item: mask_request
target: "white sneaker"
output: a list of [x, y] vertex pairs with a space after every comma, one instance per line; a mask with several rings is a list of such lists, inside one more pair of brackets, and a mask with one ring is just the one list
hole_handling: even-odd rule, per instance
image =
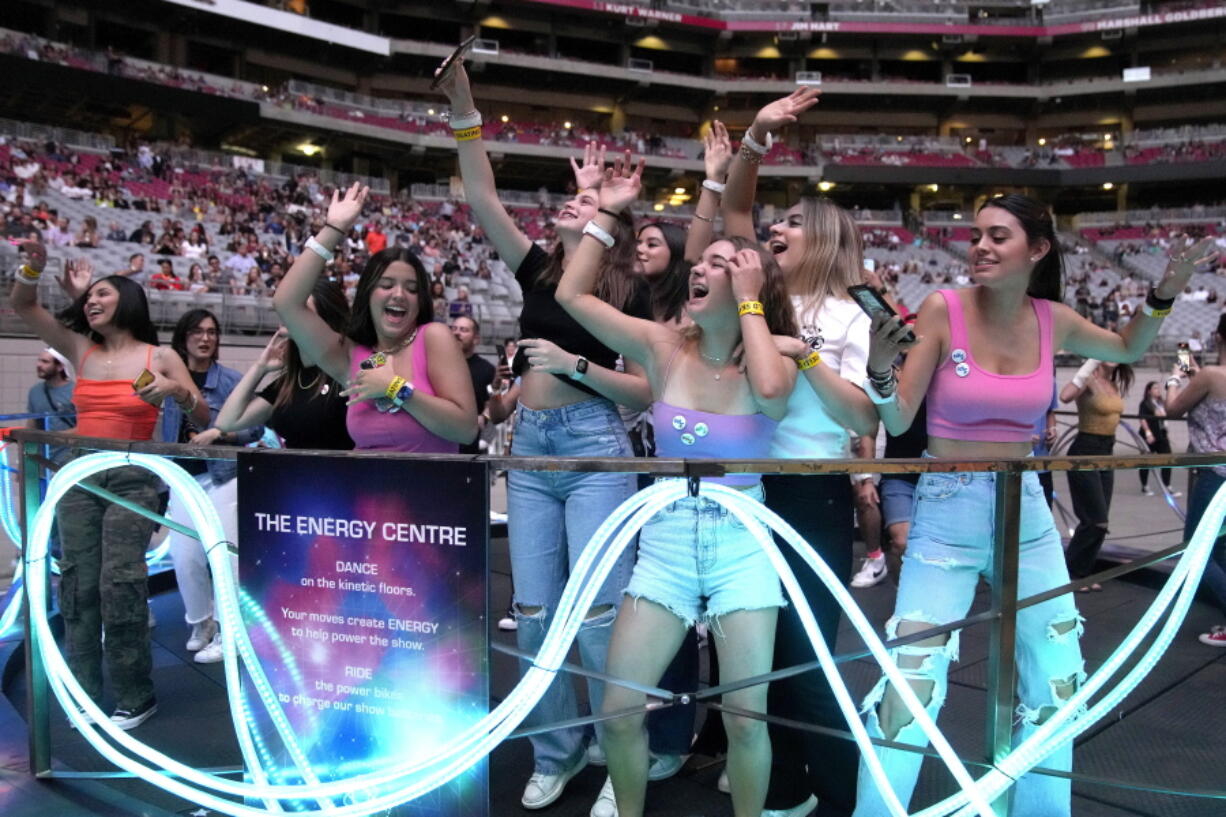
[[509, 632], [517, 631], [518, 626], [515, 618], [509, 613], [499, 619], [497, 626], [500, 631]]
[[1183, 495], [1181, 491], [1171, 491], [1170, 493], [1173, 498], [1178, 498], [1183, 496], [1181, 495]]
[[1152, 489], [1146, 488], [1142, 490], [1142, 494], [1146, 496], [1153, 496], [1156, 494]]
[[611, 779], [607, 776], [605, 782], [590, 812], [590, 817], [618, 817], [618, 810], [615, 798], [613, 786]]
[[540, 809], [552, 804], [560, 797], [569, 781], [587, 766], [588, 761], [587, 754], [583, 753], [575, 766], [568, 770], [556, 774], [534, 773], [530, 778], [522, 795], [521, 802], [524, 808], [532, 810]]
[[607, 766], [607, 760], [605, 755], [603, 749], [597, 741], [592, 741], [587, 747], [587, 751], [588, 764], [595, 767], [603, 767]]
[[194, 657], [194, 662], [203, 664], [220, 662], [224, 660], [224, 653], [222, 645], [220, 632], [218, 633], [209, 644], [204, 647], [197, 652]]
[[874, 586], [879, 583], [886, 577], [888, 570], [885, 562], [884, 553], [880, 556], [875, 558], [867, 558], [860, 569], [851, 580], [850, 586], [854, 588], [865, 588]]
[[217, 632], [216, 620], [210, 617], [192, 625], [191, 634], [185, 646], [186, 650], [193, 652], [199, 651], [210, 644]]
[[690, 755], [668, 754], [657, 755], [653, 753], [650, 757], [649, 772], [648, 777], [649, 781], [661, 781], [675, 776], [684, 766]]
[[726, 766], [721, 772], [717, 782], [717, 790], [722, 793], [726, 794], [730, 794], [730, 785]]
[[802, 803], [794, 807], [787, 809], [764, 809], [762, 813], [762, 817], [807, 817], [816, 809], [818, 802], [816, 796], [810, 795], [808, 799]]

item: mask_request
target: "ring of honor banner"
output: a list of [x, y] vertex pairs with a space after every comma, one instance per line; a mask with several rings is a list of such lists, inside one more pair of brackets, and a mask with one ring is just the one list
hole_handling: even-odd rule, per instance
[[[245, 452], [239, 454], [240, 584], [245, 623], [257, 653], [303, 751], [322, 781], [347, 777], [398, 762], [429, 757], [433, 749], [489, 712], [487, 603], [488, 470], [482, 463]], [[488, 768], [484, 761], [453, 782], [393, 811], [416, 817], [483, 817], [488, 814]], [[248, 689], [248, 709], [269, 770], [280, 770], [280, 783], [301, 780], [263, 708]]]

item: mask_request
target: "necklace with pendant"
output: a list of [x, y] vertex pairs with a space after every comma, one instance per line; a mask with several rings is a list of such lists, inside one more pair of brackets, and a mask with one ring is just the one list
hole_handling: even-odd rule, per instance
[[719, 367], [714, 373], [714, 379], [718, 381], [721, 380], [723, 368], [725, 368], [724, 363], [724, 359], [719, 357], [712, 357], [708, 356], [699, 349], [700, 356], [709, 363], [716, 365]]
[[385, 356], [389, 357], [393, 356], [412, 344], [415, 339], [419, 329], [415, 326], [409, 336], [394, 346], [382, 352]]

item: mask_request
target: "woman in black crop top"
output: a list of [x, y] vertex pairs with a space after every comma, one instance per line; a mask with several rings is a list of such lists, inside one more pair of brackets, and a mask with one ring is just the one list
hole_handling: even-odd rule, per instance
[[[303, 360], [301, 351], [282, 327], [228, 397], [213, 425], [225, 432], [235, 431], [262, 424], [269, 426], [280, 436], [287, 448], [351, 450], [354, 444], [346, 429], [346, 400], [340, 393], [342, 387], [319, 368]], [[307, 304], [334, 332], [343, 332], [349, 320], [349, 305], [339, 284], [322, 276], [316, 282]], [[265, 375], [279, 373], [278, 377], [262, 390], [257, 391]]]
[[[480, 135], [480, 119], [461, 60], [440, 81], [450, 103], [466, 200], [482, 229], [523, 289], [520, 355], [529, 365], [522, 373], [512, 454], [519, 456], [629, 456], [633, 455], [615, 404], [641, 409], [650, 402], [650, 390], [640, 368], [632, 364], [624, 374], [615, 370], [617, 355], [585, 330], [557, 304], [554, 295], [565, 261], [579, 244], [585, 225], [597, 214], [596, 190], [604, 174], [591, 145], [581, 165], [572, 159], [578, 193], [556, 214], [557, 243], [547, 251], [534, 244], [518, 227], [499, 201], [490, 163]], [[633, 474], [511, 471], [508, 477], [508, 522], [519, 648], [533, 654], [539, 650], [574, 562], [598, 525], [636, 489]], [[533, 736], [534, 768], [521, 800], [526, 809], [544, 808], [560, 796], [566, 784], [587, 762], [585, 731], [574, 727]], [[602, 299], [631, 314], [650, 318], [648, 299], [633, 275], [634, 247], [631, 218], [622, 215], [612, 229], [618, 244], [603, 262], [597, 290]], [[602, 588], [577, 637], [584, 665], [603, 669], [613, 619], [632, 566], [633, 554], [628, 551]], [[529, 719], [530, 724], [576, 718], [578, 712], [571, 678], [556, 679]], [[588, 680], [592, 711], [600, 709], [603, 684]]]
[[[913, 339], [904, 340], [906, 330], [896, 317], [874, 319], [865, 387], [890, 434], [906, 431], [927, 395], [929, 456], [955, 459], [1028, 457], [1033, 449], [1029, 429], [1018, 430], [1017, 421], [1036, 422], [1046, 409], [1046, 391], [1036, 382], [1023, 392], [1034, 414], [1018, 416], [1023, 389], [1016, 388], [1013, 415], [989, 428], [986, 406], [1005, 386], [1002, 377], [1032, 383], [1058, 350], [1125, 364], [1139, 358], [1157, 335], [1162, 317], [1200, 263], [1214, 257], [1209, 241], [1190, 248], [1180, 244], [1142, 311], [1119, 334], [1097, 327], [1064, 304], [1060, 252], [1052, 216], [1043, 204], [1016, 193], [988, 200], [975, 215], [969, 259], [974, 287], [933, 293], [920, 308]], [[993, 565], [995, 481], [993, 473], [930, 473], [921, 475], [894, 614], [886, 625], [887, 638], [916, 634], [967, 615], [981, 574], [990, 576]], [[1018, 725], [1013, 740], [1041, 750], [1031, 738], [1076, 692], [1086, 679], [1079, 643], [1083, 625], [1070, 592], [1017, 612]], [[1020, 504], [1018, 594], [1023, 600], [1070, 582], [1062, 545], [1035, 471], [1023, 474]], [[959, 632], [931, 636], [891, 652], [934, 721], [946, 696], [949, 663], [957, 658]], [[1023, 817], [1068, 817], [1072, 806], [1069, 780], [1005, 767], [1001, 771], [1017, 779], [1011, 814]], [[869, 735], [921, 747], [929, 741], [895, 689], [882, 678], [865, 700]], [[906, 807], [921, 769], [922, 755], [893, 748], [875, 747], [889, 786]], [[856, 817], [882, 817], [893, 813], [866, 760], [861, 762]], [[1072, 742], [1038, 756], [1043, 766], [1064, 772], [1072, 768]], [[954, 404], [946, 395], [966, 377], [994, 386]], [[911, 347], [897, 380], [891, 365], [902, 347]]]

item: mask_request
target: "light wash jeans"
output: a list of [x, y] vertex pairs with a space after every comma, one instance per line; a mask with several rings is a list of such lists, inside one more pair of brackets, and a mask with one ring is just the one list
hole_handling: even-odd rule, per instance
[[[994, 517], [994, 475], [985, 473], [929, 473], [922, 476], [916, 488], [916, 506], [903, 565], [895, 611], [886, 628], [887, 639], [896, 638], [900, 621], [940, 624], [963, 618], [970, 609], [980, 575], [991, 581]], [[1018, 611], [1016, 664], [1020, 699], [1014, 735], [1015, 745], [1036, 729], [1085, 677], [1079, 642], [1083, 624], [1070, 593]], [[1036, 473], [1023, 474], [1020, 531], [1019, 599], [1028, 597], [1068, 582], [1063, 550]], [[949, 663], [958, 657], [959, 632], [954, 631], [943, 646], [905, 646], [890, 651], [896, 661], [905, 656], [922, 659], [920, 666], [902, 671], [910, 679], [935, 682], [926, 711], [935, 719], [946, 698]], [[1021, 778], [1015, 787], [1012, 817], [1067, 817], [1070, 813], [1070, 781], [1032, 773]], [[921, 754], [877, 746], [876, 751], [902, 804], [910, 802], [923, 759]], [[877, 817], [890, 814], [863, 760], [860, 766], [856, 817]], [[884, 738], [876, 710], [888, 684], [883, 677], [865, 699], [869, 735]], [[926, 747], [928, 738], [910, 718], [893, 739], [903, 743]], [[1057, 770], [1071, 770], [1073, 749], [1068, 743], [1041, 764]]]
[[[539, 651], [572, 568], [594, 532], [615, 508], [635, 492], [636, 477], [630, 473], [512, 471], [508, 475], [508, 527], [519, 648], [534, 654]], [[612, 402], [595, 399], [554, 409], [534, 410], [519, 406], [511, 454], [518, 456], [565, 457], [569, 456], [628, 457], [633, 455], [621, 420]], [[593, 607], [609, 606], [607, 613], [585, 621], [577, 636], [583, 666], [603, 673], [617, 607], [628, 582], [634, 560], [634, 545], [627, 548], [594, 600]], [[537, 773], [556, 774], [574, 766], [585, 749], [585, 729], [576, 727], [531, 736]], [[561, 672], [527, 720], [526, 725], [544, 724], [579, 716], [573, 680]], [[600, 712], [604, 685], [588, 679], [589, 700], [592, 712]], [[541, 608], [534, 615], [523, 615], [523, 608]]]

